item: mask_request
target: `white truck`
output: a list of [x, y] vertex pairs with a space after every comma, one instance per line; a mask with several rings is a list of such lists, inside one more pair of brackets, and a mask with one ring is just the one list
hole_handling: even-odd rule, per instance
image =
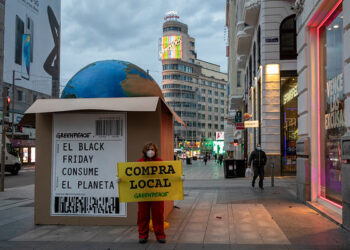
[[[8, 138], [6, 136], [5, 139], [6, 143], [5, 154], [5, 172], [9, 172], [13, 175], [17, 175], [22, 165], [20, 159], [20, 158], [13, 148]], [[1, 150], [2, 134], [0, 134], [0, 166], [1, 164], [1, 154], [2, 154]]]

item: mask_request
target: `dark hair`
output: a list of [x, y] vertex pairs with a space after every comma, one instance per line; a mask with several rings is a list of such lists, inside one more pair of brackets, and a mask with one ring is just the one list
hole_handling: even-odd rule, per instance
[[146, 160], [148, 158], [147, 156], [147, 152], [151, 146], [153, 146], [155, 154], [154, 157], [157, 157], [158, 155], [158, 149], [157, 145], [152, 142], [149, 142], [145, 144], [142, 151], [143, 155], [143, 156]]

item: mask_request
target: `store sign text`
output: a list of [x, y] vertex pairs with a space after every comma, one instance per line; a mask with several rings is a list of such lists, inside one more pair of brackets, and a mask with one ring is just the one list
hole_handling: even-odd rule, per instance
[[326, 130], [331, 129], [343, 127], [345, 126], [344, 109], [343, 105], [339, 105], [344, 102], [343, 101], [344, 86], [343, 77], [343, 72], [336, 77], [332, 79], [326, 83], [327, 104], [327, 108], [325, 116], [325, 126]]

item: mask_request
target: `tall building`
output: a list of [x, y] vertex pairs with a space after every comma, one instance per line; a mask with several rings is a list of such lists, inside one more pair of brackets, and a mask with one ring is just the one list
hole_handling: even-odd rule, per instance
[[[2, 78], [0, 91], [2, 96], [4, 87], [8, 88], [9, 96], [11, 99], [9, 114], [9, 130], [7, 134], [12, 144], [21, 157], [23, 163], [35, 162], [35, 129], [30, 127], [21, 127], [19, 123], [26, 109], [38, 98], [58, 98], [59, 94], [60, 80], [60, 35], [61, 1], [39, 0], [41, 1], [25, 0], [17, 1], [9, 0], [4, 1], [0, 1], [0, 9], [1, 15], [0, 26], [6, 27], [5, 29], [0, 27], [1, 32], [0, 51], [0, 73]], [[1, 110], [3, 110], [3, 102], [0, 102]]]
[[253, 125], [245, 128], [245, 148], [246, 156], [253, 151], [257, 143], [262, 144], [262, 148], [267, 154], [268, 161], [265, 167], [265, 173], [270, 174], [273, 165], [275, 175], [296, 175], [296, 143], [298, 136], [298, 126], [297, 75], [296, 25], [294, 7], [294, 1], [290, 0], [273, 1], [265, 0], [231, 0], [227, 3], [235, 5], [234, 13], [236, 17], [234, 39], [230, 45], [235, 50], [236, 58], [236, 71], [233, 75], [237, 73], [237, 85], [240, 79], [244, 87], [243, 103], [245, 107], [242, 111], [250, 114]]
[[[195, 48], [195, 39], [188, 34], [188, 26], [179, 21], [179, 17], [176, 12], [168, 12], [164, 19], [163, 30], [163, 35], [160, 41], [160, 57], [163, 69], [162, 74], [162, 90], [166, 101], [181, 118], [187, 126], [185, 127], [175, 122], [175, 148], [179, 147], [185, 143], [193, 147], [198, 148], [206, 141], [215, 141], [216, 137], [216, 132], [223, 132], [225, 116], [227, 112], [227, 74], [220, 71], [220, 66], [212, 63], [197, 59], [197, 54]], [[211, 149], [203, 149], [202, 150], [208, 151]]]
[[350, 41], [350, 0], [333, 0], [307, 1], [298, 0], [295, 5], [297, 25], [298, 57], [298, 88], [296, 93], [298, 101], [298, 116], [299, 138], [297, 144], [297, 193], [298, 199], [320, 208], [350, 231], [350, 149], [349, 144], [350, 138], [349, 134], [350, 122], [350, 49], [348, 45]]

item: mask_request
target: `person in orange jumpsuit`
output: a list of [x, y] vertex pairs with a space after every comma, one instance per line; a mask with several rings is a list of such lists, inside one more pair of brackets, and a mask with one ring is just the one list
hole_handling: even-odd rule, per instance
[[[139, 237], [139, 243], [146, 243], [148, 238], [150, 217], [150, 211], [152, 214], [152, 221], [155, 235], [159, 243], [166, 243], [166, 236], [164, 230], [164, 201], [151, 201], [149, 202], [138, 202], [138, 220], [137, 218]], [[156, 145], [151, 142], [145, 145], [142, 152], [144, 156], [138, 160], [138, 162], [149, 161], [162, 161], [162, 159], [158, 157], [158, 149]]]

